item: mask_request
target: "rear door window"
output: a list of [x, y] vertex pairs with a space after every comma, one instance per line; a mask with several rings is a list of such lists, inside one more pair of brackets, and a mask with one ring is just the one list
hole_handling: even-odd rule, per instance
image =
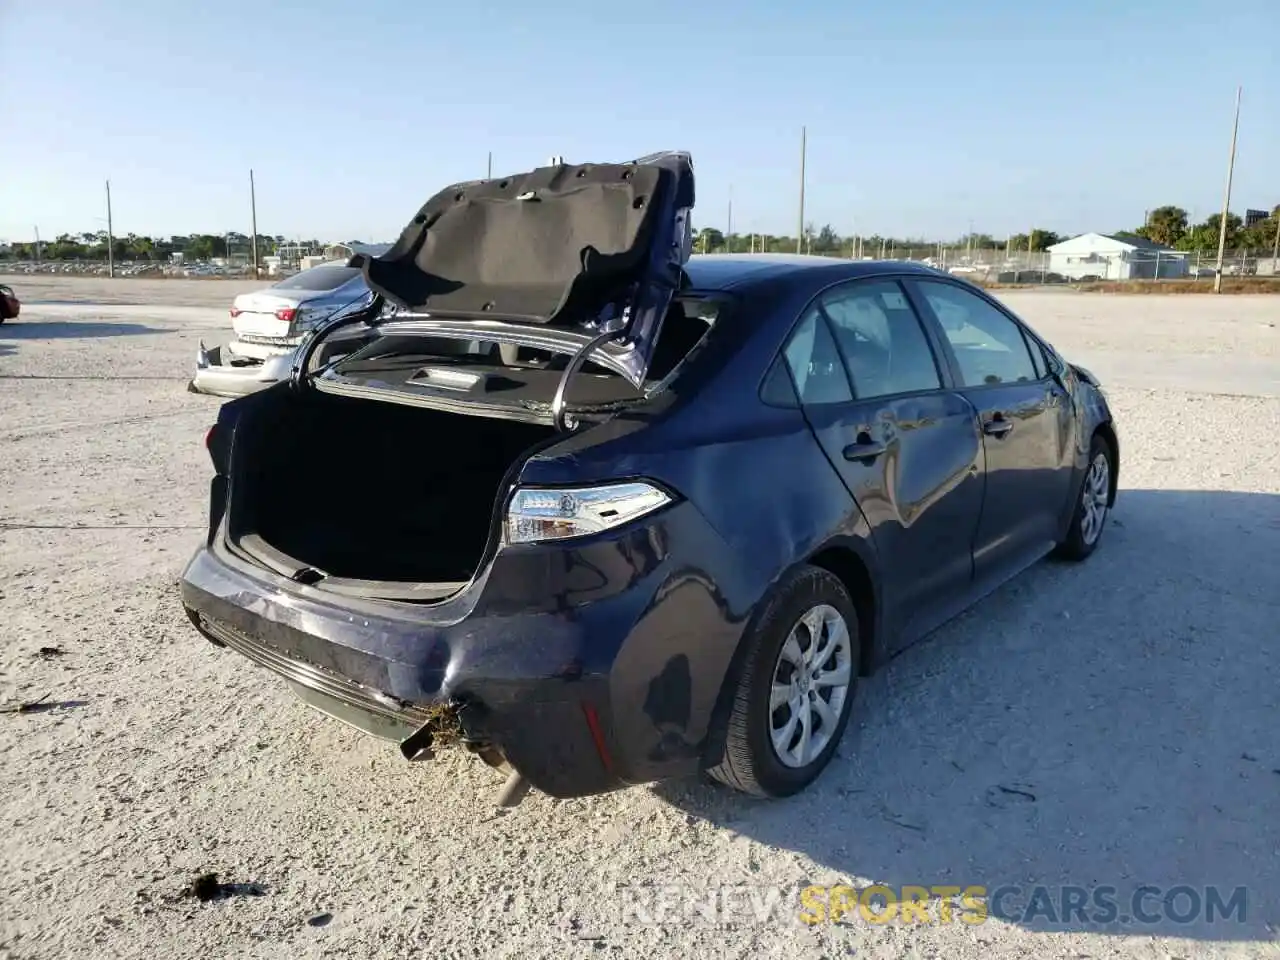
[[820, 404], [846, 402], [852, 401], [852, 392], [842, 361], [828, 325], [822, 318], [817, 305], [810, 307], [790, 337], [783, 353], [795, 384], [797, 393], [803, 404]]
[[847, 364], [855, 395], [863, 399], [940, 389], [942, 385], [935, 359], [922, 325], [897, 281], [881, 281], [858, 281], [840, 286], [823, 294], [820, 300], [821, 308], [831, 322], [837, 344]]

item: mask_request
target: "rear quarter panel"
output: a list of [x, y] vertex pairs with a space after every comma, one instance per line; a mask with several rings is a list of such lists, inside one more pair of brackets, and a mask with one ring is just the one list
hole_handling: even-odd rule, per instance
[[768, 407], [759, 400], [758, 387], [776, 349], [768, 341], [758, 350], [735, 350], [732, 357], [703, 356], [704, 369], [645, 406], [546, 450], [525, 465], [519, 482], [532, 485], [584, 484], [630, 478], [649, 478], [670, 489], [694, 507], [715, 543], [700, 534], [687, 540], [701, 545], [685, 556], [675, 556], [618, 658], [610, 688], [616, 723], [636, 745], [627, 767], [653, 778], [687, 772], [691, 763], [712, 750], [717, 708], [744, 634], [762, 599], [786, 572], [824, 547], [838, 542], [857, 552], [875, 576], [877, 567], [865, 519], [814, 438], [801, 410]]

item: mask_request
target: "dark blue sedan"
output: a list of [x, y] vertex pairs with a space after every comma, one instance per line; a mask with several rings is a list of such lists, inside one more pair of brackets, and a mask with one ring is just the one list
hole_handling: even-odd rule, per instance
[[[214, 468], [209, 533], [182, 576], [182, 600], [199, 632], [282, 676], [306, 702], [424, 759], [455, 743], [507, 773], [512, 795], [530, 785], [560, 798], [705, 771], [742, 791], [778, 798], [805, 788], [831, 760], [854, 705], [857, 679], [1050, 552], [1081, 561], [1097, 547], [1115, 496], [1120, 446], [1110, 410], [1097, 382], [981, 289], [923, 266], [791, 256], [689, 256], [694, 177], [686, 154], [661, 154], [628, 164], [557, 165], [510, 177], [455, 185], [428, 200], [390, 251], [361, 265], [377, 297], [367, 313], [321, 329], [297, 359], [291, 380], [223, 406], [207, 441]], [[369, 323], [378, 336], [344, 359], [319, 363], [319, 342], [347, 322]]]

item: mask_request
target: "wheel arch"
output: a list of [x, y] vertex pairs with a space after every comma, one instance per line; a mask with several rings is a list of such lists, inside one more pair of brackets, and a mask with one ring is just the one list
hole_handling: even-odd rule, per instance
[[792, 572], [806, 566], [819, 567], [839, 579], [849, 593], [858, 615], [859, 643], [859, 676], [868, 676], [882, 664], [885, 645], [880, 581], [876, 575], [874, 547], [860, 537], [840, 537], [826, 542], [806, 556], [783, 568], [764, 591], [743, 628], [728, 667], [722, 679], [702, 752], [704, 767], [710, 767], [719, 762], [724, 750], [725, 723], [732, 709], [733, 695], [744, 667], [747, 649], [747, 639], [755, 628], [758, 614], [764, 607], [766, 599], [779, 583]]
[[1120, 453], [1118, 437], [1111, 421], [1105, 420], [1098, 424], [1093, 431], [1093, 436], [1099, 437], [1107, 443], [1111, 454], [1111, 469], [1110, 473], [1109, 506], [1115, 506], [1118, 487], [1118, 478], [1120, 463]]
[[838, 577], [849, 593], [858, 616], [860, 651], [859, 674], [865, 677], [873, 673], [880, 663], [883, 646], [882, 621], [879, 583], [866, 559], [852, 541], [842, 541], [824, 546], [806, 559], [803, 564], [819, 567]]

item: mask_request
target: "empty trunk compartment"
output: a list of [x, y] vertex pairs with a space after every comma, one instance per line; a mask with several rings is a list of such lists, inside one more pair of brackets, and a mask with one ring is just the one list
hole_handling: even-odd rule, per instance
[[552, 427], [323, 394], [282, 392], [247, 416], [236, 430], [229, 537], [249, 552], [259, 543], [331, 578], [419, 583], [467, 582], [482, 563], [498, 497], [509, 469], [556, 434]]

